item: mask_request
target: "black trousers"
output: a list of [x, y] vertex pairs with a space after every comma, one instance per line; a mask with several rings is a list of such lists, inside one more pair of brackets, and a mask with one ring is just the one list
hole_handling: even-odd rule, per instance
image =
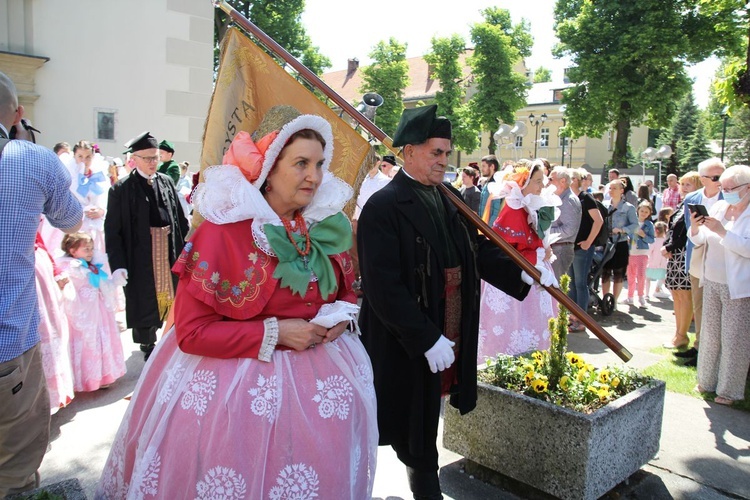
[[134, 327], [132, 329], [132, 335], [134, 343], [141, 344], [152, 344], [156, 343], [157, 338], [156, 333], [160, 327], [154, 326], [149, 327], [140, 327], [142, 328]]

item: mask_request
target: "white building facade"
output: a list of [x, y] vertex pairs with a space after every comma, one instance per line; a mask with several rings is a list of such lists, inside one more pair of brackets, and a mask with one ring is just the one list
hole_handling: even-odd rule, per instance
[[205, 0], [0, 0], [0, 69], [17, 84], [20, 102], [26, 109], [26, 115], [42, 133], [37, 139], [39, 143], [50, 148], [62, 141], [72, 144], [82, 139], [98, 144], [104, 156], [122, 156], [124, 142], [147, 129], [159, 140], [167, 139], [175, 145], [175, 161], [187, 161], [198, 168], [203, 130], [213, 86], [213, 5]]

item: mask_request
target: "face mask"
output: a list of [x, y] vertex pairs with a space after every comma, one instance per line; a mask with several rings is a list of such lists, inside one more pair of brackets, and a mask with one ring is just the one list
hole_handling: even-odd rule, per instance
[[738, 192], [724, 192], [723, 195], [724, 200], [731, 205], [735, 205], [739, 203], [740, 202], [742, 198]]

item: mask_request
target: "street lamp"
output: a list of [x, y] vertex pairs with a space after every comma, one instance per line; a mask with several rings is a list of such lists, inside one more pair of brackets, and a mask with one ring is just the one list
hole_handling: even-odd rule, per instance
[[725, 144], [726, 133], [727, 123], [729, 115], [728, 114], [729, 106], [725, 106], [722, 111], [721, 115], [720, 115], [723, 120], [723, 128], [721, 148], [721, 161], [723, 162], [724, 158]]
[[565, 151], [566, 139], [561, 133], [566, 125], [566, 119], [564, 114], [566, 110], [567, 106], [563, 105], [558, 109], [562, 114], [562, 118], [563, 126], [558, 132], [558, 136], [560, 136], [562, 140], [562, 154], [561, 163], [564, 168], [565, 165]]
[[547, 117], [546, 113], [542, 113], [538, 118], [532, 113], [530, 113], [529, 118], [530, 123], [535, 127], [534, 153], [534, 160], [537, 156], [538, 136], [538, 130], [540, 125], [546, 121]]

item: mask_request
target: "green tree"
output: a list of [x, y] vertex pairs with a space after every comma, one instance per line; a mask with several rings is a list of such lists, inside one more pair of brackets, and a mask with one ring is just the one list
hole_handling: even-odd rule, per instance
[[496, 146], [492, 133], [498, 128], [498, 119], [508, 123], [515, 123], [515, 112], [526, 104], [526, 78], [514, 70], [514, 65], [524, 57], [529, 56], [533, 40], [529, 32], [529, 24], [525, 21], [514, 25], [511, 21], [509, 11], [495, 7], [490, 7], [481, 11], [485, 21], [474, 24], [471, 29], [471, 39], [475, 46], [473, 55], [468, 59], [473, 75], [477, 91], [470, 101], [470, 112], [476, 128], [489, 132], [490, 138], [488, 150], [491, 154], [495, 152]]
[[439, 81], [441, 90], [436, 92], [435, 99], [440, 114], [450, 119], [452, 124], [453, 144], [456, 149], [467, 152], [473, 152], [478, 146], [478, 139], [476, 131], [471, 125], [467, 107], [464, 103], [466, 94], [466, 85], [467, 75], [463, 74], [460, 57], [465, 51], [465, 41], [459, 34], [444, 38], [432, 38], [432, 51], [424, 56], [425, 60], [432, 68], [431, 78]]
[[708, 139], [705, 132], [705, 125], [703, 121], [699, 120], [696, 125], [693, 133], [687, 142], [687, 150], [681, 158], [682, 173], [697, 170], [697, 167], [700, 162], [714, 156], [708, 146]]
[[363, 81], [359, 90], [363, 93], [372, 92], [378, 93], [384, 100], [383, 104], [379, 107], [376, 115], [375, 124], [391, 137], [394, 135], [403, 109], [404, 90], [409, 83], [409, 68], [405, 56], [407, 45], [399, 42], [393, 36], [388, 42], [382, 41], [377, 44], [369, 55], [374, 63], [362, 69]]
[[534, 71], [533, 83], [543, 83], [552, 81], [552, 71], [549, 69], [541, 66]]
[[614, 167], [625, 167], [630, 127], [644, 124], [653, 127], [664, 127], [670, 122], [674, 102], [678, 102], [689, 91], [691, 83], [685, 72], [685, 63], [694, 63], [722, 50], [722, 43], [733, 36], [722, 29], [718, 23], [727, 11], [706, 13], [699, 7], [708, 2], [704, 0], [632, 0], [624, 2], [595, 2], [588, 0], [558, 0], [555, 9], [555, 29], [560, 42], [553, 51], [556, 56], [569, 56], [575, 65], [569, 71], [571, 80], [578, 83], [564, 93], [564, 101], [567, 105], [568, 127], [572, 137], [588, 136], [596, 137], [613, 128], [617, 133], [612, 160]]
[[728, 165], [741, 164], [747, 165], [750, 164], [750, 133], [750, 108], [743, 106], [734, 111], [729, 120], [727, 129], [724, 160]]
[[688, 92], [682, 100], [676, 113], [673, 117], [669, 133], [662, 137], [662, 144], [667, 144], [671, 147], [673, 154], [671, 158], [666, 163], [666, 173], [684, 173], [688, 171], [683, 168], [684, 159], [687, 154], [691, 139], [694, 134], [700, 119], [700, 114], [693, 98], [692, 92]]
[[[319, 75], [332, 65], [330, 60], [320, 52], [319, 48], [313, 45], [302, 24], [301, 18], [305, 5], [304, 0], [267, 0], [263, 1], [227, 0], [231, 5], [256, 25], [312, 71]], [[219, 55], [219, 45], [231, 21], [223, 11], [217, 8], [214, 17], [214, 35], [215, 39], [214, 60], [214, 70], [218, 69]]]

